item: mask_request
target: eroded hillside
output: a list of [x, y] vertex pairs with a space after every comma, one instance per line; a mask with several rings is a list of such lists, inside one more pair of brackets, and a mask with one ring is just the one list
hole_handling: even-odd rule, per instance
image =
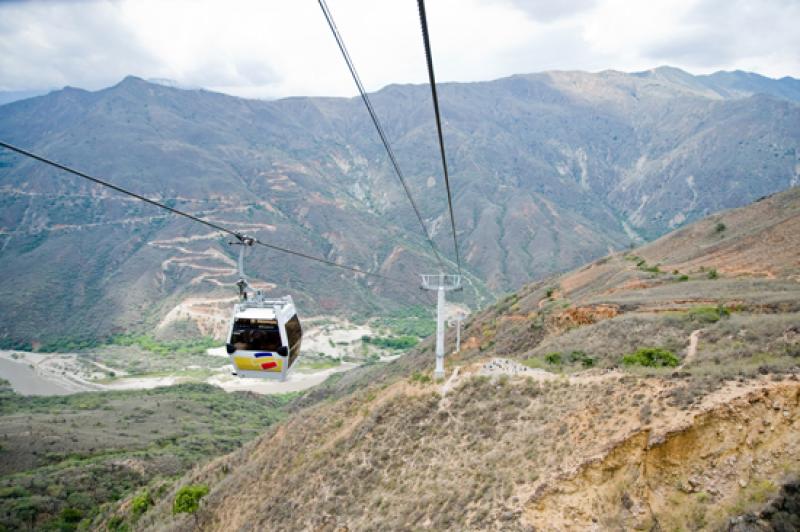
[[[463, 351], [447, 357], [447, 380], [435, 383], [430, 378], [433, 360], [430, 342], [392, 364], [361, 369], [326, 384], [298, 401], [294, 416], [238, 451], [191, 471], [139, 518], [133, 519], [125, 502], [103, 518], [129, 521], [139, 529], [355, 530], [412, 529], [499, 530], [716, 529], [741, 526], [795, 526], [798, 517], [791, 514], [794, 481], [800, 473], [800, 367], [800, 252], [789, 244], [776, 254], [766, 253], [779, 241], [794, 242], [800, 232], [800, 190], [794, 189], [698, 223], [643, 248], [606, 257], [579, 270], [528, 286], [475, 316], [465, 327]], [[195, 514], [172, 514], [176, 490], [192, 483], [210, 487]]]

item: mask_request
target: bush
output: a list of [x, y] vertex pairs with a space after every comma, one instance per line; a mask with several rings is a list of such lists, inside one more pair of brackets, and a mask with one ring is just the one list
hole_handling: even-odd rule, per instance
[[701, 306], [695, 307], [689, 310], [687, 316], [693, 321], [704, 323], [717, 323], [721, 318], [729, 316], [730, 312], [721, 305], [716, 307], [706, 306]]
[[720, 222], [716, 224], [715, 228], [715, 232], [717, 233], [721, 233], [725, 231], [726, 230], [726, 226], [724, 223]]
[[545, 355], [545, 361], [549, 364], [554, 365], [558, 365], [562, 364], [562, 356], [560, 352], [553, 352]]
[[707, 275], [708, 279], [713, 279], [711, 280], [718, 279], [719, 276], [717, 270], [715, 269], [710, 269]]
[[199, 507], [199, 502], [201, 498], [208, 494], [209, 490], [208, 486], [203, 484], [183, 486], [177, 493], [173, 506], [173, 513], [195, 513]]
[[153, 503], [152, 499], [148, 491], [144, 491], [132, 499], [131, 510], [134, 517], [137, 517], [141, 515], [146, 512]]
[[109, 531], [119, 531], [124, 529], [124, 519], [120, 516], [114, 516], [109, 519], [107, 527]]
[[683, 282], [687, 281], [689, 280], [689, 276], [685, 274], [683, 274], [678, 277], [678, 281]]
[[636, 352], [623, 356], [622, 363], [627, 366], [636, 365], [648, 367], [675, 367], [679, 365], [680, 361], [675, 354], [668, 350], [660, 348], [639, 348]]
[[592, 367], [595, 365], [596, 359], [588, 355], [583, 351], [579, 350], [575, 350], [570, 353], [568, 358], [570, 363], [580, 363], [584, 367]]
[[419, 342], [419, 338], [412, 336], [384, 337], [378, 337], [362, 336], [362, 340], [364, 343], [373, 345], [384, 348], [402, 350], [406, 350], [415, 347]]
[[646, 260], [638, 257], [636, 257], [636, 266], [642, 271], [653, 273], [662, 273], [660, 269], [659, 265], [655, 265], [651, 266], [647, 264]]
[[425, 384], [430, 383], [432, 379], [429, 374], [419, 372], [415, 372], [410, 376], [410, 381], [416, 383]]
[[72, 508], [66, 507], [61, 512], [61, 519], [66, 523], [76, 523], [80, 522], [83, 518], [83, 512], [76, 508]]
[[29, 491], [19, 486], [7, 486], [9, 487], [0, 488], [0, 499], [11, 499], [27, 497], [31, 495]]

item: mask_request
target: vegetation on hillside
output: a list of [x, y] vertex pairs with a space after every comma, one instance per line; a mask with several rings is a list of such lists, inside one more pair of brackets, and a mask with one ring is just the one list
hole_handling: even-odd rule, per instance
[[70, 530], [87, 526], [106, 504], [135, 494], [127, 521], [134, 521], [188, 468], [238, 448], [286, 416], [285, 407], [296, 395], [262, 396], [245, 393], [228, 393], [209, 385], [187, 384], [165, 388], [119, 392], [103, 392], [45, 397], [27, 397], [16, 395], [6, 386], [0, 393], [0, 484], [0, 529], [15, 530], [49, 529]]
[[622, 358], [622, 363], [627, 366], [662, 367], [675, 367], [680, 364], [680, 360], [671, 351], [660, 348], [639, 348], [636, 352], [624, 355]]
[[429, 308], [418, 306], [413, 306], [408, 308], [392, 312], [385, 317], [374, 320], [374, 326], [377, 328], [383, 328], [390, 331], [397, 336], [413, 336], [421, 339], [429, 336], [435, 332], [436, 328], [436, 324]]

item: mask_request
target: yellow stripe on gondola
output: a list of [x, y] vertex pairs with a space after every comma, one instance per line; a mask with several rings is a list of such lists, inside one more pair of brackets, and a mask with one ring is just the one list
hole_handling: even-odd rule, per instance
[[234, 362], [237, 368], [241, 370], [253, 371], [276, 372], [281, 372], [283, 362], [278, 356], [269, 357], [255, 358], [243, 356], [234, 356]]

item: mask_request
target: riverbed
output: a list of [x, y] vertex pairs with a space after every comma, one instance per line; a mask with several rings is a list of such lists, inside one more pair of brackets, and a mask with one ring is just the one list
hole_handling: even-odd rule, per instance
[[80, 391], [70, 387], [66, 387], [61, 383], [50, 379], [40, 374], [30, 365], [28, 361], [18, 361], [0, 357], [0, 377], [10, 382], [13, 390], [17, 393], [23, 395], [64, 395]]

